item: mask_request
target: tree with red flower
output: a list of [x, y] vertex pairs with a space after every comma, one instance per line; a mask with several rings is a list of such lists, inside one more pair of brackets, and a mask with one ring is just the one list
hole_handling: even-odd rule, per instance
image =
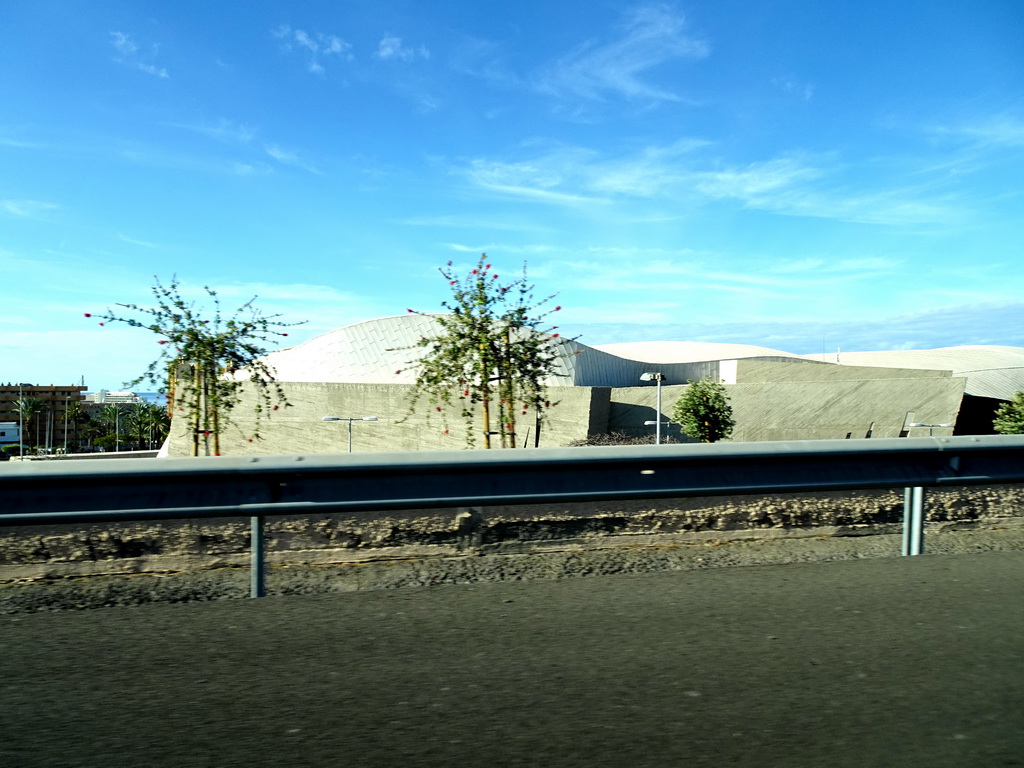
[[254, 305], [255, 297], [242, 305], [230, 317], [223, 314], [217, 292], [205, 285], [203, 289], [213, 304], [212, 317], [203, 318], [203, 310], [182, 296], [176, 279], [166, 286], [157, 277], [152, 289], [156, 305], [116, 304], [136, 316], [122, 316], [111, 311], [96, 316], [108, 322], [121, 322], [133, 327], [145, 328], [160, 336], [161, 354], [138, 378], [125, 384], [130, 387], [149, 380], [168, 395], [168, 412], [181, 412], [188, 426], [194, 456], [198, 455], [201, 439], [210, 455], [209, 437], [213, 439], [212, 453], [220, 455], [220, 435], [229, 421], [230, 412], [239, 402], [243, 386], [252, 387], [256, 396], [254, 431], [250, 439], [259, 437], [260, 418], [263, 413], [290, 405], [273, 371], [262, 359], [270, 350], [265, 346], [275, 337], [288, 336], [278, 329], [300, 324], [281, 322], [278, 315], [265, 315]]
[[[458, 405], [467, 424], [467, 444], [474, 447], [480, 434], [484, 447], [517, 447], [516, 417], [532, 407], [536, 417], [533, 427], [534, 445], [538, 444], [540, 426], [545, 410], [555, 404], [544, 397], [544, 382], [560, 372], [559, 362], [570, 346], [551, 332], [545, 321], [551, 311], [543, 308], [555, 295], [537, 300], [524, 265], [522, 277], [501, 286], [484, 254], [464, 278], [454, 272], [451, 262], [439, 269], [452, 291], [452, 298], [441, 303], [447, 313], [435, 316], [440, 328], [436, 335], [422, 338], [415, 347], [424, 350], [412, 364], [417, 372], [409, 410], [412, 414], [423, 397], [439, 411], [442, 405]], [[479, 434], [471, 425], [479, 418]]]

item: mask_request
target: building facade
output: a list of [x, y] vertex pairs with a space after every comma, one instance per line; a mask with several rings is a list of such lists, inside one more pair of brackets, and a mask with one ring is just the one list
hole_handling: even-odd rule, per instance
[[[0, 383], [0, 422], [13, 423], [22, 427], [21, 441], [26, 446], [49, 448], [57, 448], [78, 442], [78, 426], [74, 420], [64, 418], [72, 403], [85, 401], [85, 386], [73, 385], [41, 385]], [[43, 407], [37, 414], [27, 420], [21, 418], [18, 407], [18, 400], [30, 398], [40, 401]]]

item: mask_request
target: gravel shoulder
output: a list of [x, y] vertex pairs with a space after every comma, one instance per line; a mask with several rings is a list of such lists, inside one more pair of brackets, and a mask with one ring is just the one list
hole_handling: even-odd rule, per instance
[[[403, 555], [396, 551], [380, 551], [357, 561], [312, 563], [300, 553], [290, 553], [292, 562], [268, 568], [267, 595], [323, 594], [449, 584], [465, 584], [510, 581], [555, 580], [598, 575], [654, 573], [747, 566], [898, 557], [902, 538], [896, 532], [838, 531], [834, 527], [776, 533], [736, 531], [698, 538], [626, 536], [542, 541], [542, 546], [494, 548], [472, 547], [453, 553]], [[210, 568], [19, 579], [0, 584], [0, 615], [172, 602], [178, 603], [247, 598], [249, 587], [249, 570], [237, 564]], [[925, 539], [925, 556], [1017, 550], [1024, 550], [1024, 518], [992, 518], [968, 522], [929, 524]]]

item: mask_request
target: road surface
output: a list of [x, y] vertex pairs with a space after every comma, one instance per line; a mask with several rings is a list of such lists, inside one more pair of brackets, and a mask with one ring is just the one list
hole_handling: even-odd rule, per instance
[[1024, 766], [1024, 552], [991, 553], [739, 568], [542, 582], [489, 584], [25, 615], [0, 618], [0, 766], [220, 766], [759, 766], [953, 766]]

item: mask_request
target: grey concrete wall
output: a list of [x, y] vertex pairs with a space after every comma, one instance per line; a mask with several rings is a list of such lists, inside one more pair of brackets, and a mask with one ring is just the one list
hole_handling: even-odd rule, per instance
[[[458, 450], [466, 446], [466, 423], [457, 408], [444, 408], [439, 412], [424, 399], [413, 414], [408, 413], [412, 386], [403, 385], [284, 382], [283, 387], [292, 406], [272, 413], [260, 423], [261, 438], [248, 441], [255, 428], [252, 393], [243, 391], [242, 401], [231, 414], [231, 422], [221, 436], [221, 454], [227, 455], [347, 452], [348, 422], [322, 422], [324, 416], [353, 417], [378, 416], [377, 422], [356, 421], [353, 425], [353, 452], [376, 452], [438, 450]], [[547, 412], [540, 433], [540, 447], [558, 447], [586, 437], [590, 429], [603, 430], [608, 406], [608, 391], [581, 387], [559, 387], [549, 389], [552, 402], [557, 404]], [[176, 417], [172, 423], [169, 450], [170, 456], [188, 456], [191, 449], [187, 423]], [[532, 410], [517, 421], [517, 444], [534, 444], [535, 416]], [[480, 433], [479, 419], [474, 419], [472, 427]]]
[[[870, 428], [874, 437], [898, 437], [908, 412], [915, 412], [915, 419], [928, 423], [955, 423], [963, 396], [965, 380], [945, 375], [902, 379], [884, 378], [823, 381], [775, 381], [742, 383], [725, 387], [733, 408], [736, 425], [732, 441], [759, 441], [846, 438], [865, 438]], [[609, 430], [637, 435], [654, 435], [654, 427], [643, 427], [644, 420], [655, 420], [656, 387], [613, 388], [609, 413]], [[676, 402], [685, 390], [685, 386], [662, 386], [662, 421], [669, 421]], [[689, 441], [674, 423], [663, 430], [663, 436], [683, 442]], [[786, 371], [825, 367], [777, 364]], [[952, 434], [951, 430], [939, 430], [935, 434]]]
[[795, 365], [791, 363], [773, 362], [758, 360], [738, 360], [737, 364], [736, 383], [795, 381], [830, 381], [860, 379], [921, 378], [950, 377], [953, 373], [948, 370], [941, 370], [886, 368], [863, 366], [853, 366], [817, 363], [813, 365]]
[[[965, 379], [942, 374], [901, 378], [856, 378], [862, 369], [846, 370], [853, 378], [803, 381], [795, 373], [810, 369], [842, 370], [829, 366], [760, 363], [793, 373], [791, 380], [749, 382], [726, 386], [737, 420], [733, 441], [750, 441], [855, 438], [899, 436], [908, 412], [914, 412], [914, 420], [932, 423], [955, 423], [964, 393]], [[247, 440], [255, 428], [252, 397], [245, 393], [221, 439], [222, 455], [346, 452], [348, 428], [347, 422], [322, 422], [322, 416], [358, 417], [377, 416], [379, 421], [353, 423], [353, 451], [358, 452], [457, 450], [466, 446], [466, 422], [456, 408], [437, 411], [424, 400], [413, 414], [408, 413], [411, 386], [401, 385], [286, 382], [283, 386], [293, 405], [263, 420], [260, 439]], [[654, 437], [654, 426], [644, 426], [644, 421], [655, 420], [656, 389], [654, 385], [619, 388], [551, 387], [548, 394], [557, 405], [548, 411], [540, 432], [540, 447], [563, 447], [593, 434], [616, 432]], [[190, 455], [188, 427], [177, 417], [172, 425], [169, 455]], [[662, 420], [667, 422], [686, 385], [662, 386]], [[535, 419], [532, 411], [517, 421], [517, 445], [534, 445]], [[662, 429], [665, 440], [690, 441], [673, 423]], [[480, 433], [479, 418], [471, 426]]]
[[[908, 412], [914, 412], [917, 419], [931, 423], [954, 423], [963, 397], [965, 379], [945, 378], [882, 379], [824, 382], [774, 382], [739, 384], [729, 388], [737, 427], [734, 439], [752, 441], [844, 438], [865, 438], [870, 428], [872, 437], [899, 437]], [[951, 429], [936, 433], [953, 434]]]

